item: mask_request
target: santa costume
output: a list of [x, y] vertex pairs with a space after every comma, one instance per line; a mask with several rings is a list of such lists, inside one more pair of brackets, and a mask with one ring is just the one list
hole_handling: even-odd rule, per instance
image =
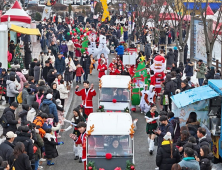
[[[166, 66], [165, 65], [165, 58], [163, 56], [159, 55], [157, 55], [154, 59], [154, 61], [150, 68], [154, 71], [154, 75], [152, 79], [155, 79], [155, 84], [153, 84], [151, 85], [155, 85], [155, 90], [157, 93], [158, 95], [161, 91], [161, 84], [164, 80], [165, 79], [165, 75], [164, 71]], [[153, 83], [153, 81], [151, 82]]]
[[145, 84], [144, 87], [145, 88], [139, 93], [141, 93], [140, 96], [141, 94], [140, 105], [141, 113], [144, 113], [145, 107], [145, 99], [144, 99], [146, 92], [147, 94], [147, 89], [146, 91], [145, 87], [147, 87], [149, 86]]
[[88, 115], [93, 112], [93, 104], [92, 99], [95, 95], [96, 97], [96, 91], [94, 89], [86, 88], [87, 89], [83, 89], [79, 91], [80, 90], [76, 89], [75, 93], [77, 96], [81, 96], [82, 98], [82, 104], [85, 108], [85, 114]]
[[145, 103], [145, 107], [144, 112], [147, 113], [150, 109], [150, 105], [151, 103], [155, 103], [155, 96], [156, 92], [154, 90], [155, 86], [151, 85], [150, 86], [148, 92], [147, 90], [144, 96]]
[[97, 70], [99, 71], [98, 78], [100, 79], [104, 74], [105, 76], [105, 71], [107, 70], [107, 66], [104, 64], [100, 64], [97, 66]]

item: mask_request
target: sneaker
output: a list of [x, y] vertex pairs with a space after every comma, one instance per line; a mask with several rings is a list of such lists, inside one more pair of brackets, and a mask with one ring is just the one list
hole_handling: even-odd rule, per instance
[[153, 153], [153, 151], [151, 150], [149, 152], [151, 156]]
[[82, 158], [80, 157], [79, 159], [79, 163], [82, 163]]
[[45, 162], [47, 160], [43, 158], [42, 157], [39, 161], [41, 162]]
[[75, 156], [74, 160], [78, 160], [79, 158], [79, 156]]
[[43, 169], [43, 166], [38, 166], [38, 169]]

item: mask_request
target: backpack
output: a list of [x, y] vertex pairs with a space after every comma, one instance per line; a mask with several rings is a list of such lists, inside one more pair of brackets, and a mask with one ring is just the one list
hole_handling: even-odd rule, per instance
[[36, 94], [36, 102], [40, 103], [39, 104], [39, 106], [40, 106], [42, 99], [44, 96], [43, 94], [40, 98], [38, 98], [38, 94]]
[[22, 93], [21, 91], [17, 97], [17, 101], [20, 105], [23, 101], [22, 98]]
[[8, 123], [8, 122], [4, 113], [3, 114], [0, 119], [0, 123], [3, 128], [6, 128]]
[[49, 114], [50, 112], [49, 106], [48, 105], [43, 103], [40, 108], [40, 110], [44, 113], [45, 113]]

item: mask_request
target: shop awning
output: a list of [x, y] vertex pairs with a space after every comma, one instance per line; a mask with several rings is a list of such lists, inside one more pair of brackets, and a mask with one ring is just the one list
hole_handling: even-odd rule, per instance
[[181, 108], [193, 103], [203, 100], [216, 97], [220, 95], [220, 94], [213, 90], [210, 86], [206, 85], [204, 86], [202, 86], [188, 90], [185, 91], [171, 97], [171, 98], [176, 106], [179, 108]]
[[15, 31], [15, 32], [29, 35], [36, 35], [41, 36], [40, 31], [39, 33], [39, 29], [35, 29], [25, 28], [11, 24], [10, 30]]

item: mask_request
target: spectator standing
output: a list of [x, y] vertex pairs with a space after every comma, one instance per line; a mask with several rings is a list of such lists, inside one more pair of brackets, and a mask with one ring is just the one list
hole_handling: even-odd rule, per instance
[[199, 85], [200, 86], [204, 85], [203, 84], [203, 83], [205, 76], [206, 69], [204, 65], [203, 60], [199, 60], [196, 67], [195, 71], [197, 72], [196, 78], [198, 79]]
[[86, 53], [87, 52], [83, 52], [83, 56], [82, 54], [80, 61], [80, 64], [82, 67], [84, 71], [83, 80], [86, 81], [88, 80], [88, 75], [90, 72], [91, 59], [90, 58]]
[[11, 75], [13, 76], [10, 76], [10, 80], [7, 80], [6, 83], [7, 86], [6, 91], [7, 96], [9, 99], [9, 104], [11, 105], [15, 100], [16, 95], [20, 92], [14, 89], [16, 89], [16, 86], [14, 82], [15, 80], [15, 76]]
[[48, 60], [46, 60], [45, 63], [45, 67], [43, 69], [43, 77], [46, 82], [48, 81], [47, 75], [48, 75], [49, 70], [53, 69], [52, 65], [50, 64]]
[[117, 56], [118, 54], [122, 62], [124, 53], [124, 47], [122, 43], [120, 43], [120, 45], [114, 50], [117, 52]]
[[175, 56], [172, 50], [173, 49], [169, 49], [169, 51], [165, 57], [167, 60], [166, 64], [167, 70], [170, 70], [172, 65], [173, 64], [175, 60]]
[[57, 71], [57, 73], [62, 74], [62, 76], [65, 70], [65, 61], [62, 57], [62, 54], [58, 54], [58, 58], [56, 58], [55, 63], [55, 68]]

